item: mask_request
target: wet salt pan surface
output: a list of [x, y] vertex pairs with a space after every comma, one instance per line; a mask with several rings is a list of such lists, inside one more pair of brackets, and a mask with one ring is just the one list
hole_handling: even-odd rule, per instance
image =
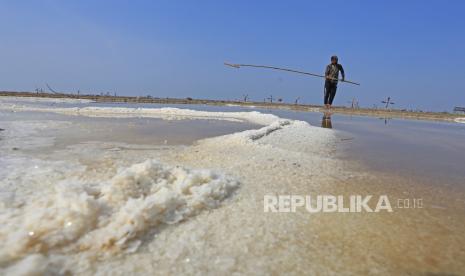
[[[307, 123], [254, 112], [211, 112], [175, 109], [112, 109], [88, 108], [81, 114], [76, 109], [62, 108], [55, 112], [48, 107], [34, 106], [34, 120], [24, 118], [32, 107], [23, 105], [13, 107], [9, 104], [3, 110], [8, 133], [0, 132], [0, 199], [0, 242], [7, 245], [0, 250], [0, 272], [6, 274], [48, 273], [99, 274], [282, 274], [286, 273], [297, 274], [459, 274], [464, 271], [463, 232], [463, 201], [458, 194], [452, 197], [444, 190], [420, 190], [405, 179], [371, 174], [334, 157], [342, 140], [335, 131], [313, 127]], [[425, 201], [442, 207], [377, 214], [355, 214], [263, 213], [263, 195], [384, 194], [395, 197], [423, 197]], [[123, 124], [143, 116], [179, 123], [190, 117], [206, 124], [211, 117], [217, 122], [232, 124], [243, 122], [258, 124], [186, 145], [160, 143], [135, 136], [124, 140], [97, 135], [74, 137], [73, 127], [77, 124], [83, 126], [95, 121], [107, 130], [113, 115]], [[20, 145], [18, 150], [10, 150], [13, 145]], [[93, 133], [95, 127], [83, 127]], [[162, 133], [164, 128], [153, 121]], [[121, 131], [116, 136], [124, 136]]]

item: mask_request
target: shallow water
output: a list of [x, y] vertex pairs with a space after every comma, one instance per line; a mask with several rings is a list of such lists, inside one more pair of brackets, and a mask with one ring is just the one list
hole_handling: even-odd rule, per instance
[[61, 129], [57, 131], [53, 128], [47, 129], [42, 129], [38, 136], [54, 136], [53, 148], [61, 148], [82, 142], [96, 141], [105, 142], [114, 142], [143, 145], [190, 145], [200, 139], [228, 134], [249, 129], [256, 128], [257, 124], [232, 122], [213, 120], [165, 120], [154, 118], [120, 118], [116, 119], [112, 118], [91, 118], [83, 116], [76, 117], [50, 113], [24, 112], [17, 113], [5, 112], [0, 112], [0, 126], [2, 122], [21, 121], [25, 122], [34, 121], [38, 118], [41, 120], [63, 122], [69, 123], [64, 131]]
[[[255, 123], [220, 120], [219, 115], [210, 114], [200, 120], [179, 120], [132, 117], [128, 118], [90, 117], [38, 112], [2, 112], [0, 121], [8, 126], [0, 145], [2, 213], [0, 217], [5, 223], [0, 230], [0, 239], [8, 245], [0, 253], [0, 266], [10, 273], [34, 271], [88, 274], [232, 274], [407, 274], [416, 275], [447, 274], [458, 275], [464, 272], [465, 221], [463, 142], [465, 126], [458, 124], [397, 120], [382, 120], [373, 118], [333, 115], [331, 120], [333, 131], [292, 121]], [[388, 195], [395, 210], [391, 213], [324, 213], [310, 214], [301, 210], [295, 213], [263, 213], [263, 195], [303, 195], [327, 194], [338, 195]], [[320, 127], [323, 114], [275, 110], [258, 110], [285, 118], [302, 120]], [[32, 105], [48, 108], [96, 106], [161, 107], [152, 105], [40, 102]], [[194, 110], [222, 112], [241, 112], [255, 110], [241, 107], [177, 106]], [[399, 201], [422, 199], [423, 208], [398, 208]], [[161, 186], [166, 192], [159, 194]]]

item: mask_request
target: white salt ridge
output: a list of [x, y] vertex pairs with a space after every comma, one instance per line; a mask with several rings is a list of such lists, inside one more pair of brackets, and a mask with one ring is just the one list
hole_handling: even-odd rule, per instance
[[31, 106], [11, 104], [0, 104], [0, 109], [14, 111], [50, 112], [68, 115], [75, 115], [93, 117], [107, 117], [111, 118], [116, 117], [133, 117], [158, 118], [168, 120], [194, 119], [223, 120], [241, 122], [249, 122], [261, 125], [268, 125], [280, 118], [271, 114], [264, 114], [256, 111], [248, 112], [218, 112], [200, 111], [176, 108], [137, 108], [115, 107], [86, 107], [80, 108], [76, 107], [70, 108], [51, 108]]
[[455, 122], [460, 123], [465, 123], [465, 118], [457, 118], [456, 117]]
[[65, 251], [69, 252], [92, 251], [99, 254], [106, 252], [119, 252], [123, 250], [135, 251], [140, 243], [139, 239], [148, 231], [152, 231], [161, 225], [177, 223], [205, 209], [215, 208], [237, 188], [239, 183], [230, 177], [207, 170], [193, 170], [165, 165], [153, 160], [146, 161], [121, 170], [109, 181], [102, 183], [84, 183], [80, 181], [68, 179], [57, 184], [52, 190], [38, 191], [29, 197], [22, 208], [11, 208], [3, 206], [0, 215], [0, 243], [4, 246], [0, 247], [0, 266], [10, 265], [19, 260], [41, 267], [46, 260], [40, 257], [30, 257], [45, 252]]

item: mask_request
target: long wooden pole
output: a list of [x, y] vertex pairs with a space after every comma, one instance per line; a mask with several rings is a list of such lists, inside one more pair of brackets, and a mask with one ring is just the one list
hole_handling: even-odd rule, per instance
[[[314, 76], [316, 77], [327, 78], [323, 75], [322, 75], [311, 73], [296, 70], [284, 68], [275, 67], [271, 66], [260, 65], [244, 64], [233, 64], [225, 62], [224, 65], [236, 68], [245, 67], [249, 67], [262, 68], [278, 70], [296, 73]], [[329, 78], [332, 80], [336, 80], [356, 85], [360, 85], [360, 83], [358, 83], [346, 80]]]

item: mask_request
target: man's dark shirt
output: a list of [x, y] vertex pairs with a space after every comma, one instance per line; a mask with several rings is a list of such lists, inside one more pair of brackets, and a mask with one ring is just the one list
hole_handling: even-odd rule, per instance
[[345, 76], [344, 70], [341, 64], [330, 64], [326, 66], [325, 76], [329, 77], [336, 80], [327, 80], [325, 81], [330, 82], [333, 84], [337, 84], [338, 81], [337, 80], [339, 77], [339, 72], [341, 72], [342, 77], [344, 80]]

